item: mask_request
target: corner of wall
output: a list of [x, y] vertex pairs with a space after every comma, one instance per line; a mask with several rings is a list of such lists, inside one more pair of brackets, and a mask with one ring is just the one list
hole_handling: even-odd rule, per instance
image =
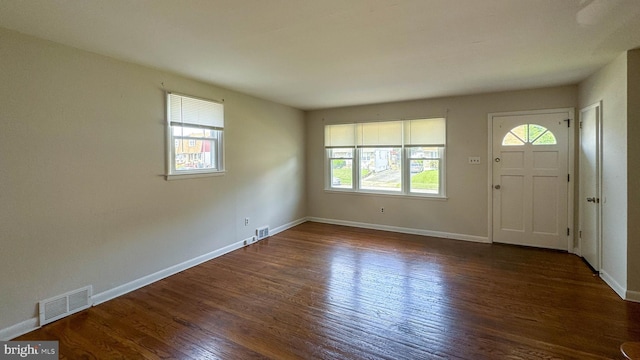
[[637, 140], [640, 136], [640, 48], [627, 51], [627, 165], [627, 270], [627, 287], [631, 296], [640, 302], [640, 262], [636, 261], [640, 255], [640, 205], [636, 199], [640, 199], [640, 168], [631, 164], [640, 164], [640, 144]]

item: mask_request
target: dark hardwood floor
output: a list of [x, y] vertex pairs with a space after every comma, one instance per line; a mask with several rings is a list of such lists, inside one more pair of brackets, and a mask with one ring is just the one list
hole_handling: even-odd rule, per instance
[[170, 358], [187, 359], [586, 359], [621, 358], [619, 347], [624, 341], [640, 341], [640, 304], [623, 301], [577, 257], [565, 253], [503, 245], [473, 243], [314, 223], [309, 222], [133, 292], [48, 325], [14, 340], [60, 340], [61, 359], [99, 358], [104, 359]]

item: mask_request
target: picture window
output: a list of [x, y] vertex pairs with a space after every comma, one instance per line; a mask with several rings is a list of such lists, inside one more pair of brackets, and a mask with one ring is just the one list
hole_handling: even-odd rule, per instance
[[327, 171], [325, 188], [329, 190], [437, 197], [445, 197], [445, 164], [446, 120], [442, 118], [329, 125], [325, 125], [325, 148]]

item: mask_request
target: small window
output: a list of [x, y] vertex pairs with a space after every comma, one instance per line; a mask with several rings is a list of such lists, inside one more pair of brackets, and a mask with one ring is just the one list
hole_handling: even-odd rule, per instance
[[410, 171], [410, 193], [435, 194], [441, 193], [442, 179], [442, 164], [444, 157], [444, 147], [409, 147], [408, 152]]
[[168, 175], [185, 175], [219, 173], [224, 171], [223, 160], [223, 134], [224, 128], [223, 107], [222, 103], [169, 93], [167, 97], [168, 115], [167, 123], [168, 129]]
[[341, 189], [353, 189], [353, 162], [354, 148], [333, 148], [327, 150], [330, 166], [330, 188]]
[[557, 144], [555, 135], [549, 130], [543, 126], [535, 124], [523, 124], [512, 129], [504, 136], [502, 143], [503, 146], [521, 146], [528, 143], [534, 145], [553, 145]]

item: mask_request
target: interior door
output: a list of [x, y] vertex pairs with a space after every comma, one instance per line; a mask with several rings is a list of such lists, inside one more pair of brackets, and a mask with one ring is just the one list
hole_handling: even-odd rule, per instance
[[600, 171], [601, 165], [600, 160], [601, 130], [601, 104], [598, 103], [581, 110], [580, 117], [580, 142], [579, 165], [580, 176], [579, 187], [579, 246], [582, 257], [591, 265], [594, 270], [599, 271], [600, 267], [600, 224]]
[[493, 241], [497, 242], [538, 247], [568, 250], [568, 147], [569, 139], [568, 125], [571, 114], [567, 111], [560, 110], [556, 112], [536, 112], [513, 115], [493, 114], [492, 119], [492, 179]]

